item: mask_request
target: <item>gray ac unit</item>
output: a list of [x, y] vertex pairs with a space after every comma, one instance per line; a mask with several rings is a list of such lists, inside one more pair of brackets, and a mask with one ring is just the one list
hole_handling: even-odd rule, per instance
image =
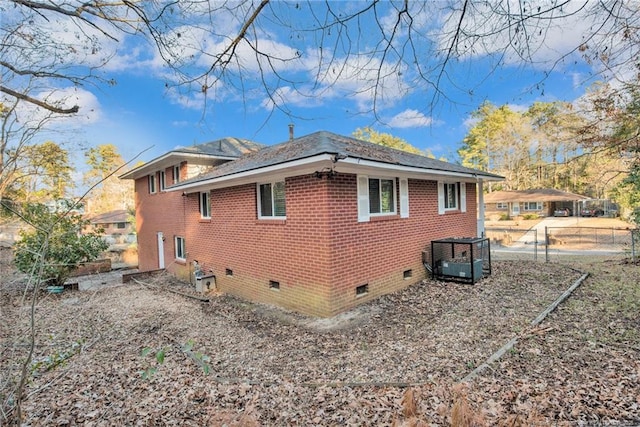
[[195, 280], [196, 286], [196, 292], [203, 293], [215, 289], [216, 284], [215, 281], [215, 275], [205, 275], [201, 276], [197, 276]]

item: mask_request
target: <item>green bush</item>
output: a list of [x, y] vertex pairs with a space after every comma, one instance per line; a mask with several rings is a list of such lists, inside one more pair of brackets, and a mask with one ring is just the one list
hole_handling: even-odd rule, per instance
[[509, 214], [504, 213], [500, 215], [500, 219], [498, 220], [502, 221], [506, 221], [511, 219], [510, 218]]
[[537, 214], [524, 214], [523, 217], [524, 220], [532, 220], [539, 219], [539, 215]]
[[70, 212], [52, 212], [46, 206], [39, 204], [30, 204], [23, 207], [21, 215], [34, 229], [20, 232], [21, 239], [15, 246], [15, 253], [14, 262], [19, 271], [28, 274], [32, 274], [45, 285], [62, 286], [73, 270], [81, 263], [95, 260], [104, 251], [108, 248], [108, 244], [96, 232], [83, 232], [90, 222], [84, 219], [78, 214]]

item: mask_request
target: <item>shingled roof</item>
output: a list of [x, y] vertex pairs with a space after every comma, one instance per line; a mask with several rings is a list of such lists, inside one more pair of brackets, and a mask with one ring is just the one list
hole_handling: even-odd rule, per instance
[[123, 222], [129, 222], [128, 217], [128, 212], [125, 210], [115, 210], [103, 213], [94, 216], [90, 218], [91, 223], [98, 224], [114, 223]]
[[224, 157], [239, 157], [250, 152], [256, 151], [264, 147], [264, 145], [253, 141], [239, 138], [228, 137], [197, 145], [186, 147], [179, 147], [171, 151], [175, 153], [182, 153], [203, 154]]
[[183, 161], [188, 161], [191, 163], [202, 163], [207, 164], [213, 161], [227, 161], [236, 159], [250, 152], [259, 150], [265, 146], [256, 142], [244, 139], [231, 137], [227, 137], [213, 141], [188, 147], [178, 147], [150, 161], [127, 172], [120, 176], [121, 179], [135, 179], [153, 172], [179, 163]]
[[268, 168], [273, 169], [278, 166], [285, 167], [289, 164], [313, 159], [318, 156], [327, 155], [331, 157], [334, 169], [339, 170], [340, 165], [350, 164], [355, 165], [365, 161], [372, 165], [392, 167], [399, 169], [407, 168], [414, 173], [427, 172], [443, 175], [448, 174], [495, 181], [504, 179], [501, 176], [434, 159], [424, 156], [410, 153], [325, 131], [320, 131], [272, 146], [267, 146], [257, 151], [249, 153], [235, 160], [225, 163], [202, 175], [175, 185], [170, 189], [177, 189], [222, 178]]

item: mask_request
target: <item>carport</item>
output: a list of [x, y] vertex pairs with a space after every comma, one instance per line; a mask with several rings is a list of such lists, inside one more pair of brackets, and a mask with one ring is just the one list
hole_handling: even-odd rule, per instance
[[498, 191], [489, 193], [484, 196], [486, 215], [497, 214], [502, 214], [506, 213], [511, 217], [527, 214], [536, 214], [542, 216], [553, 216], [554, 212], [559, 209], [570, 209], [572, 215], [579, 211], [580, 203], [589, 199], [589, 197], [569, 192], [553, 189], [531, 189], [527, 190]]

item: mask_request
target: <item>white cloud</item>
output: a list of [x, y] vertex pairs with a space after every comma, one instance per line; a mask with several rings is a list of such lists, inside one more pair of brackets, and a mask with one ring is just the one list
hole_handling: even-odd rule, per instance
[[388, 125], [393, 128], [408, 128], [425, 127], [430, 125], [433, 123], [433, 119], [416, 110], [412, 109], [408, 109], [396, 115], [389, 121]]
[[262, 107], [268, 110], [274, 109], [275, 105], [286, 105], [307, 108], [311, 108], [321, 106], [329, 100], [335, 97], [335, 91], [330, 88], [315, 88], [311, 86], [306, 86], [302, 88], [293, 88], [290, 86], [284, 86], [275, 90], [270, 97], [264, 98], [261, 103]]
[[530, 107], [529, 105], [521, 104], [514, 104], [508, 103], [504, 105], [515, 112], [522, 113], [526, 112], [529, 108]]
[[[469, 60], [491, 57], [493, 61], [492, 67], [509, 66], [527, 66], [546, 74], [555, 69], [568, 69], [577, 65], [590, 68], [593, 74], [606, 81], [616, 80], [629, 81], [637, 76], [636, 62], [640, 52], [637, 33], [628, 29], [637, 27], [639, 17], [637, 1], [624, 1], [613, 4], [593, 1], [563, 2], [561, 7], [554, 2], [524, 2], [517, 0], [500, 1], [470, 2], [458, 32], [461, 9], [441, 14], [439, 26], [431, 30], [430, 37], [435, 41], [441, 56], [447, 53], [454, 37], [458, 37], [454, 52], [457, 58]], [[588, 79], [586, 75], [572, 74], [574, 87], [583, 86]]]
[[314, 107], [327, 104], [335, 100], [349, 100], [355, 103], [355, 109], [359, 111], [381, 110], [394, 104], [408, 93], [410, 89], [402, 78], [402, 74], [392, 65], [384, 63], [377, 59], [364, 56], [353, 56], [346, 58], [333, 58], [332, 62], [327, 62], [326, 56], [323, 63], [320, 57], [313, 57], [313, 51], [305, 61], [308, 67], [305, 80], [313, 83], [300, 85], [293, 87], [289, 85], [277, 89], [271, 99], [267, 98], [262, 101], [262, 106], [266, 108], [273, 107], [274, 102], [291, 106], [308, 107]]
[[463, 125], [465, 129], [470, 129], [480, 122], [480, 119], [476, 117], [469, 116], [463, 121]]
[[584, 74], [577, 72], [573, 72], [575, 73], [571, 73], [572, 83], [572, 87], [575, 89], [580, 87], [584, 84], [585, 78]]
[[172, 87], [167, 90], [167, 98], [173, 103], [187, 109], [202, 109], [206, 104], [206, 96], [202, 91], [192, 90], [182, 90], [178, 87]]
[[[441, 27], [432, 31], [432, 37], [438, 42], [438, 51], [447, 52], [454, 37], [458, 37], [455, 53], [462, 58], [473, 58], [497, 54], [502, 64], [513, 65], [527, 63], [539, 68], [547, 68], [566, 55], [572, 55], [575, 49], [582, 44], [586, 34], [593, 30], [594, 17], [587, 14], [587, 7], [580, 11], [584, 4], [569, 3], [558, 9], [547, 5], [541, 7], [549, 10], [538, 15], [535, 11], [522, 10], [527, 4], [512, 0], [503, 2], [471, 3], [467, 9], [463, 20], [458, 31], [461, 10], [456, 10], [442, 16]], [[520, 13], [532, 16], [523, 22], [514, 20]]]
[[53, 113], [43, 108], [30, 103], [24, 102], [20, 103], [16, 112], [17, 117], [20, 122], [29, 126], [35, 126], [39, 127], [43, 126], [48, 129], [63, 127], [71, 129], [95, 123], [100, 120], [102, 113], [101, 106], [96, 96], [92, 93], [84, 89], [75, 87], [66, 87], [66, 88], [46, 90], [32, 95], [35, 99], [42, 101], [60, 108], [67, 109], [77, 106], [79, 107], [78, 113], [72, 114], [61, 114]]

